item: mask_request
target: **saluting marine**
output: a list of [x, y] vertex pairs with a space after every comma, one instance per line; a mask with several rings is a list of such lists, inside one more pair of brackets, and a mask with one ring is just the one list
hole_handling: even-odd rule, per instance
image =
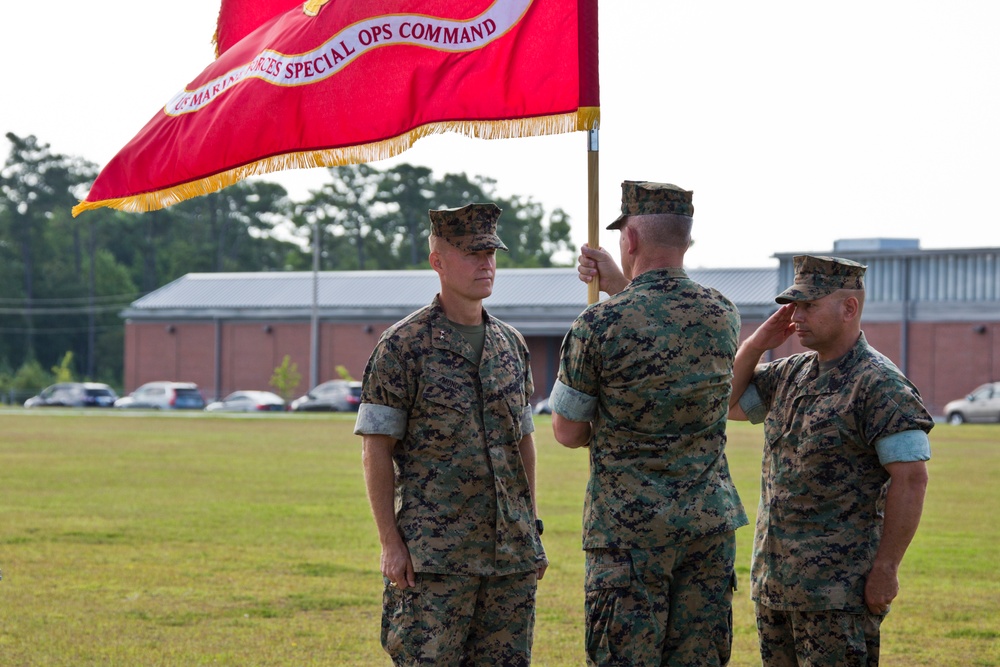
[[[930, 458], [928, 433], [934, 425], [916, 389], [890, 360], [870, 346], [861, 330], [865, 266], [846, 259], [804, 255], [794, 257], [795, 283], [774, 299], [783, 306], [742, 343], [736, 358], [730, 417], [764, 424], [764, 450], [752, 569], [752, 596], [755, 602], [763, 666], [780, 667], [808, 664], [818, 667], [874, 667], [879, 663], [880, 625], [898, 591], [897, 569], [920, 521], [927, 480], [926, 460]], [[758, 365], [761, 356], [794, 335], [811, 351]]]

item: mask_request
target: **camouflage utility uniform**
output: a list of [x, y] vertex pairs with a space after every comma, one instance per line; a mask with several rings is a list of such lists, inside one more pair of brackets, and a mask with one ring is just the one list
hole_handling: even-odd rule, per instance
[[[485, 314], [485, 340], [481, 359], [446, 316], [438, 299], [385, 331], [367, 365], [356, 433], [388, 435], [398, 440], [394, 450], [396, 520], [417, 574], [415, 587], [400, 590], [385, 583], [382, 638], [385, 649], [397, 664], [528, 664], [532, 637], [537, 562], [545, 557], [536, 531], [528, 478], [519, 455], [518, 441], [534, 431], [528, 399], [533, 392], [527, 348], [522, 336], [511, 327]], [[478, 656], [459, 655], [467, 641], [480, 648]], [[476, 610], [470, 627], [464, 622]]]
[[588, 308], [574, 323], [564, 342], [559, 377], [552, 395], [553, 411], [570, 420], [594, 424], [590, 446], [591, 473], [585, 502], [583, 547], [586, 551], [587, 663], [603, 665], [720, 665], [728, 662], [731, 644], [735, 546], [734, 530], [748, 521], [731, 478], [724, 450], [726, 417], [740, 320], [736, 307], [716, 291], [690, 280], [681, 268], [662, 268], [641, 273], [619, 294]]
[[766, 665], [796, 665], [789, 629], [796, 623], [819, 624], [814, 634], [830, 641], [811, 658], [810, 665], [872, 665], [878, 662], [879, 627], [883, 617], [868, 612], [863, 591], [881, 538], [888, 463], [927, 460], [930, 455], [925, 434], [934, 426], [915, 388], [887, 358], [868, 345], [863, 334], [847, 354], [828, 365], [820, 364], [814, 351], [759, 365], [739, 404], [751, 423], [765, 423], [760, 504], [757, 517], [752, 572], [752, 596], [757, 604], [762, 656]]

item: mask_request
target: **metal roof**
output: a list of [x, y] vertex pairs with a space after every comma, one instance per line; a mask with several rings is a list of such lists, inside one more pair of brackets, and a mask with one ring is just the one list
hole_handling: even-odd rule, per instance
[[778, 269], [774, 268], [735, 268], [713, 269], [688, 269], [687, 273], [694, 281], [718, 290], [740, 308], [741, 312], [752, 307], [762, 307], [771, 311], [778, 307], [773, 298], [781, 291], [778, 287]]
[[[295, 309], [311, 307], [313, 291], [313, 272], [263, 272], [259, 273], [189, 273], [132, 303], [129, 310], [150, 311], [169, 309]], [[408, 306], [427, 303], [437, 291], [438, 284], [435, 272], [428, 270], [401, 272], [321, 272], [317, 273], [318, 303], [323, 307]]]
[[[122, 315], [126, 317], [142, 317], [165, 311], [252, 310], [301, 310], [312, 306], [313, 276], [312, 272], [263, 272], [259, 273], [196, 273], [188, 274], [137, 300]], [[374, 310], [402, 308], [414, 309], [430, 302], [439, 289], [438, 275], [432, 270], [397, 271], [318, 272], [318, 306], [323, 309]], [[580, 310], [586, 305], [586, 288], [578, 281], [576, 268], [539, 268], [535, 269], [500, 269], [492, 296], [486, 302], [488, 309], [570, 307]], [[777, 285], [777, 269], [688, 269], [689, 276], [697, 282], [717, 289], [739, 305], [772, 304]]]
[[[1000, 248], [953, 248], [920, 250], [904, 243], [894, 248], [891, 239], [874, 239], [869, 242], [878, 248], [853, 249], [837, 252], [836, 256], [858, 261], [868, 267], [865, 275], [866, 293], [864, 316], [865, 321], [997, 321], [1000, 317]], [[794, 277], [793, 254], [780, 253], [773, 256], [779, 260], [777, 275], [780, 283], [790, 284]], [[853, 242], [854, 247], [862, 246], [861, 242]], [[821, 253], [796, 253], [797, 254], [831, 254]]]

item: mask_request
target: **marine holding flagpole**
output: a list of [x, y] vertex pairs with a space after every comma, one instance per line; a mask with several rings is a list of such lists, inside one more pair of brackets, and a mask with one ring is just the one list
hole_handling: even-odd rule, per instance
[[692, 193], [672, 184], [628, 181], [622, 184], [622, 214], [607, 228], [620, 231], [621, 271], [601, 248], [583, 247], [579, 271], [584, 282], [598, 272], [611, 298], [588, 307], [574, 322], [563, 343], [558, 377], [550, 398], [555, 439], [569, 448], [588, 448], [591, 472], [584, 503], [585, 599], [585, 645], [588, 665], [658, 667], [662, 665], [721, 666], [729, 663], [732, 641], [732, 598], [735, 587], [735, 530], [749, 522], [728, 469], [725, 428], [740, 322], [737, 307], [717, 291], [692, 281], [683, 269], [683, 258], [690, 244], [693, 215]]

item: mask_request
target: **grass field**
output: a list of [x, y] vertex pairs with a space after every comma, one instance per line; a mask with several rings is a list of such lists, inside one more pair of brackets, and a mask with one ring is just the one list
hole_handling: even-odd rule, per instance
[[[0, 412], [0, 661], [4, 667], [101, 665], [122, 667], [220, 665], [243, 666], [388, 665], [378, 641], [381, 586], [378, 543], [366, 500], [360, 464], [360, 439], [352, 435], [353, 415], [271, 415], [266, 418], [237, 418], [197, 414], [152, 415], [6, 410]], [[883, 627], [883, 666], [1000, 666], [1000, 485], [1000, 426], [940, 426], [932, 434], [931, 480], [922, 526], [902, 566], [902, 592]], [[556, 446], [547, 418], [537, 419], [539, 511], [546, 521], [545, 545], [552, 564], [539, 589], [534, 665], [582, 665], [582, 553], [580, 549], [581, 500], [587, 473], [586, 454]], [[740, 590], [736, 593], [734, 665], [759, 665], [748, 578], [752, 528], [738, 530]], [[761, 432], [758, 428], [736, 423], [730, 427], [730, 463], [749, 514], [756, 510]]]

